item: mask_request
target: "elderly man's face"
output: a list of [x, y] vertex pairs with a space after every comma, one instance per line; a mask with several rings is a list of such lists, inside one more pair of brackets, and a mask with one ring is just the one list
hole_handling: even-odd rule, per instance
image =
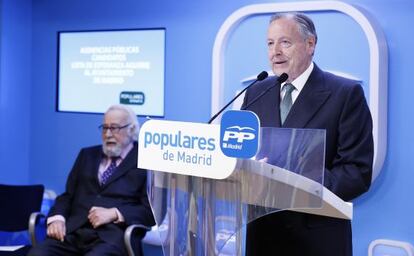
[[287, 82], [291, 82], [304, 72], [311, 62], [315, 47], [315, 38], [313, 37], [303, 38], [299, 31], [299, 27], [294, 20], [286, 18], [281, 18], [274, 21], [269, 25], [267, 38], [268, 50], [268, 56], [273, 72], [279, 76], [283, 73], [287, 73], [289, 77]]
[[111, 157], [115, 157], [120, 156], [123, 149], [127, 147], [127, 145], [133, 141], [133, 132], [132, 125], [134, 124], [129, 123], [128, 116], [124, 111], [115, 109], [109, 111], [105, 114], [104, 119], [102, 133], [103, 147], [103, 151], [107, 156]]

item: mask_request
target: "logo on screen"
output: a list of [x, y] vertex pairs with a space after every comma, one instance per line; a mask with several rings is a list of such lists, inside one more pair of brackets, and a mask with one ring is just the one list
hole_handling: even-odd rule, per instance
[[136, 92], [124, 91], [120, 93], [120, 102], [121, 104], [138, 105], [143, 105], [145, 102], [145, 94], [142, 92]]
[[226, 112], [223, 116], [221, 121], [220, 140], [220, 147], [222, 151], [226, 156], [240, 158], [250, 158], [256, 155], [258, 149], [259, 135], [260, 128], [258, 116], [252, 112], [248, 111], [235, 111], [231, 110]]

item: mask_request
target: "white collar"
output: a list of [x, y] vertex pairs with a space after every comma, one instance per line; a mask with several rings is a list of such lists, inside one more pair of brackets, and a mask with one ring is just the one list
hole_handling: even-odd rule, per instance
[[[300, 93], [309, 77], [314, 67], [314, 64], [315, 63], [311, 62], [308, 68], [299, 76], [294, 80], [290, 83], [293, 84], [296, 90]], [[280, 87], [283, 88], [283, 86], [286, 82]]]

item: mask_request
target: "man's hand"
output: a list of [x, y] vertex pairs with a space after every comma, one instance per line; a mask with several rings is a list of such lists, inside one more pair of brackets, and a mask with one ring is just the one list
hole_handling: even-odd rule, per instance
[[64, 241], [64, 238], [66, 234], [66, 227], [65, 222], [60, 220], [58, 220], [51, 222], [47, 227], [47, 236], [48, 236], [57, 240]]
[[263, 157], [265, 158], [259, 159], [256, 161], [263, 162], [267, 163], [268, 161], [268, 157]]
[[109, 208], [97, 207], [93, 206], [89, 211], [88, 218], [93, 227], [96, 228], [100, 226], [114, 221], [118, 219], [117, 213], [116, 212], [116, 208]]

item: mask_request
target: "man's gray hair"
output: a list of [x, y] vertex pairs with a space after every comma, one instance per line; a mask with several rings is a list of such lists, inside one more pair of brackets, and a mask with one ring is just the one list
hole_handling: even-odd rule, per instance
[[140, 129], [139, 123], [135, 112], [128, 106], [120, 104], [116, 104], [109, 107], [106, 113], [112, 110], [120, 110], [126, 113], [127, 115], [128, 122], [132, 125], [133, 125], [133, 140], [136, 141], [138, 140], [139, 129]]
[[311, 36], [315, 37], [315, 45], [317, 41], [317, 35], [315, 27], [313, 21], [306, 15], [302, 13], [296, 12], [285, 12], [283, 13], [277, 13], [273, 15], [270, 19], [270, 23], [274, 22], [274, 21], [282, 18], [293, 19], [299, 26], [299, 31], [303, 37], [305, 39]]

